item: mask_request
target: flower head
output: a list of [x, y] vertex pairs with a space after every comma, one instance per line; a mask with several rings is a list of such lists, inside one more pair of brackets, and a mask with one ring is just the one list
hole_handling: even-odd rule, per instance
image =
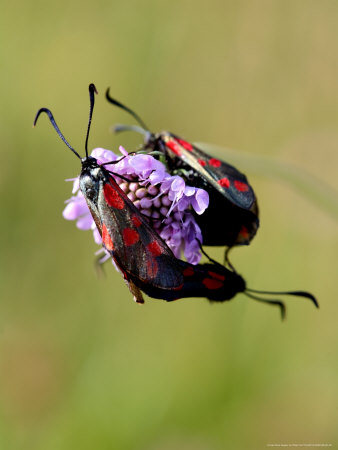
[[[120, 160], [112, 165], [105, 165], [106, 169], [112, 171], [116, 182], [143, 215], [149, 217], [149, 222], [171, 249], [178, 259], [182, 252], [189, 263], [196, 264], [200, 261], [201, 255], [199, 242], [203, 242], [201, 231], [195, 220], [190, 208], [193, 208], [197, 214], [202, 214], [208, 206], [209, 200], [208, 193], [204, 190], [186, 185], [184, 180], [179, 176], [171, 176], [162, 163], [150, 155], [138, 154], [131, 156], [120, 146], [121, 153], [125, 158], [121, 158], [108, 150], [97, 148], [92, 151], [91, 156], [97, 159], [99, 164]], [[63, 213], [64, 218], [68, 220], [76, 220], [76, 226], [84, 231], [92, 228], [96, 244], [101, 244], [101, 238], [79, 187], [79, 177], [72, 180], [74, 196], [69, 199]], [[120, 179], [119, 175], [125, 177]]]

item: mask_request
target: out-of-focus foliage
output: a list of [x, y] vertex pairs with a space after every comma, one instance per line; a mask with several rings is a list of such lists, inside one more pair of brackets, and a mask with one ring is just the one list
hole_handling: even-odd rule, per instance
[[[337, 276], [337, 219], [309, 199], [312, 190], [301, 193], [293, 184], [274, 175], [269, 164], [258, 173], [242, 160], [261, 207], [261, 227], [251, 247], [232, 250], [232, 261], [251, 287], [261, 289], [307, 289], [317, 295], [322, 309], [317, 311], [303, 299], [288, 299], [289, 318], [282, 324], [277, 311], [240, 296], [228, 304], [210, 305], [206, 300], [183, 300], [171, 304], [149, 299], [143, 307], [134, 304], [120, 276], [108, 263], [105, 277], [97, 278], [93, 264], [94, 245], [90, 233], [81, 232], [62, 218], [63, 200], [69, 197], [71, 185], [63, 180], [79, 174], [79, 162], [60, 140], [44, 116], [33, 131], [34, 113], [42, 106], [50, 107], [67, 139], [82, 155], [88, 112], [88, 84], [94, 81], [99, 91], [89, 145], [116, 149], [121, 143], [131, 150], [141, 141], [137, 134], [114, 136], [108, 130], [114, 122], [133, 122], [129, 116], [105, 102], [103, 92], [110, 85], [112, 95], [134, 108], [154, 130], [168, 129], [189, 139], [247, 152], [251, 156], [283, 161], [305, 171], [324, 196], [338, 190], [338, 103], [337, 76], [338, 3], [330, 0], [223, 1], [109, 1], [85, 2], [60, 0], [56, 2], [3, 2], [0, 19], [1, 54], [1, 151], [0, 392], [0, 448], [7, 450], [53, 450], [94, 449], [181, 450], [260, 449], [271, 443], [333, 443], [337, 441]], [[221, 260], [224, 251], [215, 248], [210, 255]]]

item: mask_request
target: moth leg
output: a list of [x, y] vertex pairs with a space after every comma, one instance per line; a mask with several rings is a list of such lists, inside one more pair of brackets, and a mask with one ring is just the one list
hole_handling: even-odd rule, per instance
[[237, 273], [235, 269], [231, 263], [228, 256], [230, 251], [233, 247], [229, 247], [225, 250], [224, 257], [224, 266], [228, 265], [228, 266], [233, 272]]
[[205, 251], [202, 246], [202, 243], [201, 242], [197, 237], [196, 240], [198, 243], [200, 247], [200, 249], [203, 255], [206, 256], [207, 259], [212, 263], [216, 265], [220, 265], [220, 266], [222, 265], [215, 260], [210, 257]]
[[97, 258], [95, 258], [94, 262], [94, 266], [97, 274], [99, 277], [104, 275], [105, 276], [106, 274], [103, 266], [110, 258], [110, 256], [105, 254], [106, 255], [102, 255], [101, 249], [98, 254]]

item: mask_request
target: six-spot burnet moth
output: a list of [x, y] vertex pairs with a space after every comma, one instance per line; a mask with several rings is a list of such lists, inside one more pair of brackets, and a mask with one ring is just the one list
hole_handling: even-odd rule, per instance
[[[63, 141], [80, 160], [82, 165], [80, 177], [80, 187], [102, 238], [103, 247], [111, 256], [134, 296], [135, 301], [143, 303], [142, 291], [151, 297], [170, 301], [186, 297], [204, 297], [214, 301], [226, 301], [234, 297], [237, 293], [242, 292], [253, 299], [279, 306], [283, 316], [285, 309], [283, 302], [258, 297], [255, 293], [268, 294], [273, 294], [269, 292], [255, 291], [247, 288], [242, 277], [234, 271], [230, 270], [215, 262], [206, 264], [193, 265], [176, 258], [164, 241], [160, 238], [144, 217], [115, 182], [113, 174], [104, 167], [107, 163], [101, 164], [94, 158], [88, 155], [88, 141], [93, 111], [96, 89], [92, 83], [89, 87], [90, 105], [90, 112], [85, 145], [86, 156], [82, 158], [68, 142], [59, 129], [50, 110], [46, 108], [41, 108], [35, 117], [34, 126], [42, 112], [46, 113], [55, 130]], [[309, 293], [301, 291], [273, 293], [300, 296], [311, 299], [317, 307], [317, 300]]]
[[132, 110], [110, 96], [108, 88], [105, 96], [109, 102], [123, 109], [132, 115], [138, 122], [140, 126], [119, 125], [115, 127], [115, 132], [130, 130], [142, 133], [145, 137], [144, 147], [148, 150], [164, 154], [169, 170], [179, 171], [180, 175], [189, 179], [189, 183], [204, 189], [209, 193], [210, 201], [209, 206], [205, 213], [195, 218], [202, 231], [204, 245], [217, 246], [223, 246], [248, 245], [255, 235], [259, 226], [259, 215], [257, 202], [254, 192], [245, 175], [229, 164], [225, 162], [210, 156], [195, 146], [172, 133], [165, 131], [155, 134], [151, 132], [139, 116]]

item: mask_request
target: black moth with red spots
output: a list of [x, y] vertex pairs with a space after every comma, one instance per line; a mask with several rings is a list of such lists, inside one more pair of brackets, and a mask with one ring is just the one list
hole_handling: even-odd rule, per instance
[[165, 131], [157, 134], [149, 132], [143, 121], [133, 111], [109, 96], [109, 88], [106, 94], [107, 100], [133, 115], [142, 127], [117, 126], [116, 131], [130, 130], [139, 131], [145, 135], [145, 148], [156, 152], [158, 151], [165, 155], [167, 165], [170, 172], [177, 172], [184, 178], [188, 179], [190, 185], [204, 189], [209, 192], [210, 201], [209, 206], [203, 215], [195, 214], [195, 218], [202, 231], [204, 245], [217, 246], [223, 246], [248, 245], [255, 235], [259, 226], [259, 214], [257, 202], [254, 192], [245, 175], [228, 163], [212, 157], [195, 146], [173, 134]]
[[[90, 113], [85, 146], [86, 155], [83, 159], [68, 142], [59, 129], [50, 110], [46, 108], [41, 108], [35, 117], [34, 126], [42, 112], [46, 113], [54, 128], [62, 140], [81, 161], [80, 187], [102, 239], [103, 246], [111, 256], [133, 295], [136, 302], [143, 303], [142, 291], [151, 297], [170, 301], [188, 297], [204, 297], [212, 301], [217, 301], [221, 302], [232, 299], [237, 293], [242, 292], [253, 299], [279, 306], [284, 317], [285, 308], [282, 302], [275, 300], [268, 300], [254, 295], [261, 292], [248, 289], [242, 277], [234, 271], [228, 269], [218, 263], [193, 265], [176, 258], [168, 246], [153, 229], [117, 184], [111, 174], [104, 166], [99, 164], [95, 158], [88, 156], [88, 140], [94, 104], [96, 88], [92, 83], [89, 87], [90, 101]], [[310, 293], [299, 291], [281, 293], [309, 298], [318, 306], [315, 298]]]

